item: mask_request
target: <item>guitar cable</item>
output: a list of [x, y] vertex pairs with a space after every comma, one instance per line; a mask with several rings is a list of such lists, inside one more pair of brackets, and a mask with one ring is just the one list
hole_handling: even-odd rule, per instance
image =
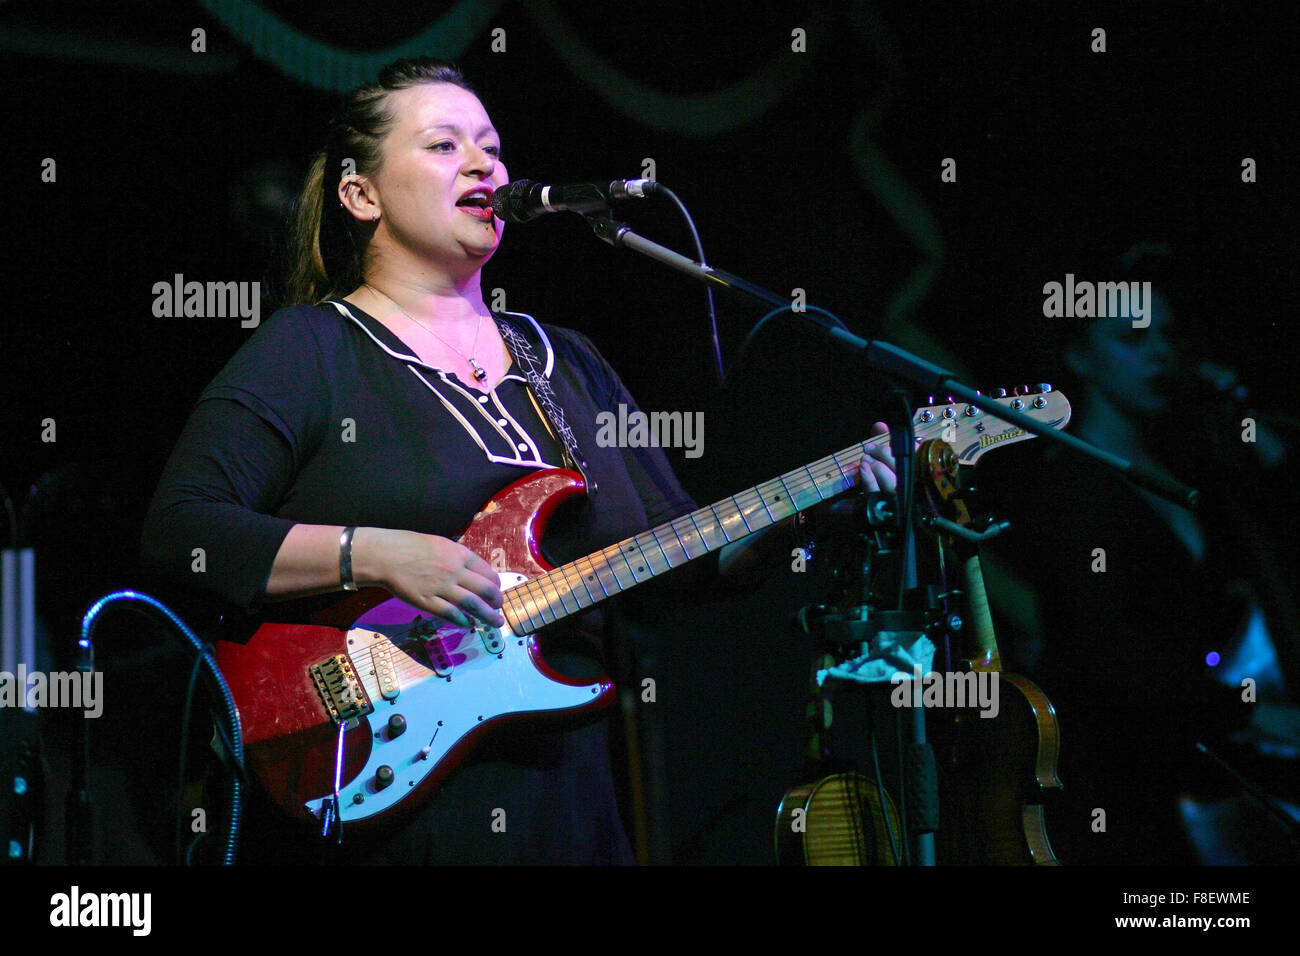
[[82, 620], [80, 644], [83, 648], [93, 648], [93, 634], [104, 611], [117, 603], [128, 602], [127, 607], [140, 610], [182, 635], [198, 655], [198, 663], [205, 665], [213, 688], [224, 705], [224, 722], [216, 721], [216, 731], [224, 747], [223, 760], [232, 771], [228, 781], [228, 821], [222, 854], [222, 864], [234, 865], [243, 808], [242, 788], [245, 780], [242, 726], [233, 697], [209, 649], [173, 611], [156, 599], [142, 592], [123, 590], [102, 597], [88, 609]]
[[193, 708], [195, 690], [202, 663], [202, 657], [196, 655], [189, 675], [182, 717], [176, 801], [175, 842], [176, 861], [178, 865], [188, 865], [188, 860], [193, 844], [182, 857], [182, 844], [184, 840], [184, 802], [190, 726]]
[[880, 809], [890, 844], [894, 866], [900, 866], [904, 864], [900, 857], [897, 838], [894, 832], [892, 819], [888, 811], [889, 802], [879, 761], [879, 748], [876, 734], [874, 709], [868, 698], [868, 737], [874, 770]]
[[910, 867], [912, 863], [911, 844], [908, 838], [910, 834], [909, 819], [907, 813], [907, 772], [905, 764], [906, 756], [903, 744], [902, 721], [902, 710], [895, 709], [894, 719], [899, 780], [899, 811], [904, 833], [903, 845], [904, 855], [904, 865]]

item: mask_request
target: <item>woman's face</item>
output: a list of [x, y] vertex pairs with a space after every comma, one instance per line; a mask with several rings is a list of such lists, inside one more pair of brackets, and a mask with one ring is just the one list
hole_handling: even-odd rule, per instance
[[393, 241], [417, 255], [464, 275], [474, 272], [495, 253], [502, 229], [490, 208], [491, 192], [508, 182], [508, 171], [500, 161], [500, 138], [477, 96], [450, 83], [431, 83], [394, 91], [388, 101], [396, 120], [383, 143], [383, 163], [374, 178], [380, 210], [380, 229]]

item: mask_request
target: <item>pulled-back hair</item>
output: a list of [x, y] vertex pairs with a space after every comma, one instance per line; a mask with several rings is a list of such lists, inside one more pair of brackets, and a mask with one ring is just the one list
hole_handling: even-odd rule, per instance
[[454, 66], [432, 57], [400, 59], [382, 68], [377, 83], [365, 83], [348, 94], [336, 116], [330, 121], [327, 145], [313, 156], [301, 194], [295, 205], [288, 242], [283, 305], [320, 302], [328, 297], [346, 294], [361, 284], [365, 275], [366, 253], [375, 225], [359, 221], [340, 206], [336, 193], [348, 159], [354, 172], [367, 177], [375, 175], [382, 161], [381, 143], [396, 121], [389, 102], [391, 92], [428, 83], [450, 83], [477, 95]]

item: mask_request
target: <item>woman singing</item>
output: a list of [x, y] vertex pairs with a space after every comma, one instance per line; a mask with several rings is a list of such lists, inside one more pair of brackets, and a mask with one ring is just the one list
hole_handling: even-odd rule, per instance
[[[585, 335], [486, 307], [479, 276], [501, 240], [502, 228], [488, 202], [508, 180], [499, 135], [480, 100], [457, 71], [435, 60], [399, 60], [349, 96], [311, 168], [297, 211], [288, 301], [296, 303], [265, 322], [202, 394], [165, 469], [146, 523], [143, 546], [149, 563], [170, 577], [248, 611], [356, 587], [379, 586], [407, 603], [457, 626], [503, 625], [501, 583], [488, 560], [455, 541], [483, 504], [505, 486], [538, 469], [569, 467], [582, 472], [592, 493], [553, 527], [545, 546], [553, 564], [574, 559], [695, 509], [658, 448], [601, 448], [595, 439], [598, 412], [636, 403]], [[618, 816], [602, 721], [575, 729], [510, 729], [487, 738], [398, 833], [344, 840], [338, 859], [349, 862], [625, 864], [633, 859]], [[287, 836], [280, 820], [254, 806], [250, 812], [241, 858], [255, 861], [320, 860], [321, 840]], [[547, 662], [570, 677], [589, 678], [601, 669], [598, 619], [546, 636]], [[763, 560], [754, 535], [667, 577], [698, 586], [716, 575], [745, 576]], [[858, 468], [865, 488], [894, 487], [889, 449], [874, 449]], [[536, 395], [520, 352], [529, 352], [551, 395]], [[206, 555], [202, 573], [193, 571], [196, 548]], [[506, 829], [491, 826], [497, 809], [505, 811]], [[767, 535], [786, 555], [790, 538]]]

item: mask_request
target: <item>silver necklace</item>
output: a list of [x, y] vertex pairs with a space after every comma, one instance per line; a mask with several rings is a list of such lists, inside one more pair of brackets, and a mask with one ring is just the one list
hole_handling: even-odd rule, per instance
[[385, 293], [366, 282], [364, 285], [386, 298], [413, 322], [428, 332], [466, 361], [472, 370], [473, 378], [479, 382], [483, 382], [487, 377], [487, 372], [475, 357], [481, 329], [482, 314], [478, 315], [474, 344], [471, 350], [472, 354], [467, 356], [453, 345], [448, 342], [426, 325], [415, 318]]

